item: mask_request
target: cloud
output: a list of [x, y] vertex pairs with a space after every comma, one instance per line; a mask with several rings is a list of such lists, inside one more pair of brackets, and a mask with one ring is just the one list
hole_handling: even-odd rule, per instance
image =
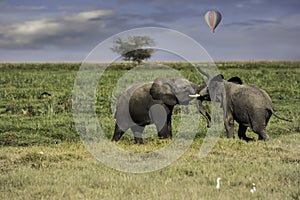
[[28, 11], [32, 10], [33, 11], [39, 10], [43, 10], [47, 9], [47, 6], [43, 5], [17, 5], [13, 4], [3, 1], [4, 2], [0, 2], [0, 4], [1, 10], [8, 11]]
[[234, 27], [247, 28], [251, 28], [260, 26], [265, 25], [277, 25], [281, 24], [281, 23], [280, 19], [248, 19], [250, 20], [239, 21], [225, 24], [222, 26], [229, 28]]
[[45, 10], [48, 8], [45, 6], [30, 6], [24, 5], [21, 5], [14, 7], [18, 10], [23, 10], [21, 11], [28, 10], [34, 10], [32, 11], [39, 10]]
[[103, 17], [111, 16], [113, 13], [113, 11], [111, 10], [93, 10], [95, 11], [91, 11], [81, 12], [75, 15], [65, 17], [64, 20], [72, 22], [85, 22], [90, 21], [96, 19], [103, 19]]
[[41, 48], [46, 45], [60, 45], [72, 45], [77, 42], [80, 42], [80, 38], [86, 38], [97, 34], [101, 32], [101, 29], [105, 28], [107, 19], [115, 13], [111, 10], [94, 10], [92, 11], [80, 12], [80, 13], [53, 18], [46, 18], [37, 20], [25, 21], [21, 23], [17, 23], [13, 24], [5, 25], [0, 28], [0, 46], [6, 48]]
[[[218, 52], [217, 57], [225, 58], [232, 56], [247, 58], [250, 53], [262, 55], [268, 51], [270, 57], [282, 58], [275, 51], [281, 48], [290, 53], [290, 57], [299, 57], [298, 36], [300, 32], [299, 16], [300, 0], [294, 0], [277, 1], [271, 0], [230, 0], [222, 1], [200, 0], [188, 0], [184, 1], [174, 0], [149, 1], [131, 0], [124, 0], [98, 1], [88, 0], [83, 3], [79, 0], [75, 0], [71, 3], [64, 0], [58, 5], [50, 1], [37, 3], [33, 0], [29, 0], [22, 4], [18, 5], [5, 1], [0, 1], [0, 45], [1, 59], [8, 58], [10, 52], [19, 53], [22, 58], [30, 57], [35, 59], [44, 55], [44, 59], [57, 57], [61, 60], [68, 59], [74, 55], [74, 59], [78, 57], [78, 52], [88, 52], [100, 42], [109, 37], [120, 32], [133, 28], [146, 26], [167, 27], [175, 29], [203, 42], [213, 52]], [[211, 9], [220, 10], [224, 16], [214, 35], [209, 30], [203, 19], [204, 12]], [[261, 47], [271, 45], [267, 51]]]
[[72, 48], [78, 46], [83, 49], [86, 46], [97, 45], [92, 43], [97, 43], [123, 30], [144, 26], [154, 26], [163, 27], [163, 25], [154, 21], [156, 20], [151, 20], [146, 16], [136, 13], [120, 13], [119, 11], [108, 9], [107, 10], [99, 9], [100, 10], [95, 10], [80, 12], [73, 14], [60, 13], [60, 16], [44, 18], [36, 20], [28, 20], [23, 22], [8, 24], [0, 26], [0, 47], [6, 49], [39, 49], [51, 46], [57, 48], [65, 49], [66, 48]]

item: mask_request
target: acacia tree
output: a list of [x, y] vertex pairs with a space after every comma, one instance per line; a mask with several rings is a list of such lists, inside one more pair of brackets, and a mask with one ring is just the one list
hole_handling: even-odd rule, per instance
[[[122, 56], [125, 61], [130, 61], [137, 62], [139, 65], [143, 60], [151, 58], [152, 54], [154, 50], [149, 48], [149, 47], [154, 45], [155, 43], [153, 39], [147, 36], [130, 36], [125, 40], [124, 40], [119, 37], [113, 42], [117, 45], [111, 48], [112, 51], [118, 53]], [[148, 48], [143, 48], [143, 47], [147, 47]]]

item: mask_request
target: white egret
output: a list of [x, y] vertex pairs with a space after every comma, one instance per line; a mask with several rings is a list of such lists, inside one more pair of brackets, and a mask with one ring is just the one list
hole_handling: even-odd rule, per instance
[[217, 181], [216, 189], [220, 189], [220, 182], [221, 178], [219, 177], [218, 176]]
[[256, 188], [255, 183], [252, 183], [252, 189], [249, 191], [252, 193], [256, 192]]

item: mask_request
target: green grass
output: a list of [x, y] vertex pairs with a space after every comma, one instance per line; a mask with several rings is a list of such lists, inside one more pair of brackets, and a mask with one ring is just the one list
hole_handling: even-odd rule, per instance
[[[34, 146], [29, 148], [21, 147], [3, 147], [0, 152], [1, 174], [0, 182], [1, 190], [1, 199], [133, 199], [241, 199], [298, 199], [300, 194], [299, 187], [300, 166], [299, 143], [292, 145], [294, 141], [300, 141], [299, 134], [282, 137], [266, 143], [260, 142], [252, 143], [236, 140], [221, 139], [209, 155], [201, 160], [197, 155], [202, 140], [195, 141], [192, 146], [181, 158], [171, 165], [163, 169], [154, 172], [142, 174], [130, 174], [116, 171], [96, 161], [81, 144], [62, 144], [46, 146]], [[221, 177], [221, 189], [216, 191], [215, 187], [217, 177]], [[253, 182], [257, 185], [257, 192], [253, 194], [249, 193]], [[45, 154], [39, 154], [41, 150]], [[139, 148], [148, 148], [142, 146]]]
[[[300, 104], [300, 62], [284, 61], [279, 62], [263, 61], [261, 62], [223, 62], [217, 63], [220, 72], [228, 79], [232, 76], [239, 76], [245, 84], [255, 84], [264, 89], [269, 93], [273, 101], [276, 113], [284, 117], [293, 119], [292, 123], [282, 121], [272, 117], [267, 128], [268, 132], [272, 139], [267, 142], [253, 142], [247, 143], [237, 139], [232, 140], [226, 139], [224, 131], [212, 151], [205, 158], [199, 159], [198, 154], [206, 133], [205, 120], [201, 117], [195, 139], [188, 151], [170, 166], [154, 172], [139, 174], [133, 174], [116, 171], [97, 161], [87, 150], [81, 142], [74, 125], [72, 110], [72, 92], [75, 78], [80, 67], [79, 63], [0, 63], [1, 76], [0, 76], [0, 199], [185, 199], [300, 199]], [[101, 125], [108, 137], [112, 137], [114, 125], [109, 100], [117, 80], [134, 67], [130, 63], [115, 64], [106, 70], [97, 87], [96, 112], [101, 121]], [[172, 141], [157, 140], [154, 127], [149, 127], [146, 131], [145, 145], [135, 145], [131, 133], [126, 134], [116, 145], [123, 149], [133, 152], [147, 152], [164, 147]], [[204, 82], [199, 74], [186, 63], [163, 63], [176, 70], [191, 81], [200, 84]], [[181, 109], [176, 106], [173, 127], [176, 133]], [[221, 189], [217, 191], [215, 187], [217, 177], [221, 177]], [[253, 182], [257, 185], [257, 192], [253, 194], [249, 193]], [[51, 93], [51, 97], [39, 97], [42, 92]], [[256, 134], [248, 130], [247, 135], [257, 138]], [[28, 109], [29, 116], [22, 114], [22, 109]], [[204, 105], [209, 109], [209, 102]]]

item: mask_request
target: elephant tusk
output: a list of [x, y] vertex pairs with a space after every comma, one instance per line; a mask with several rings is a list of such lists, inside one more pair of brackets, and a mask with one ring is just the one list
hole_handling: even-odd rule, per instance
[[195, 94], [193, 95], [189, 95], [189, 97], [196, 98], [202, 96], [199, 94]]

